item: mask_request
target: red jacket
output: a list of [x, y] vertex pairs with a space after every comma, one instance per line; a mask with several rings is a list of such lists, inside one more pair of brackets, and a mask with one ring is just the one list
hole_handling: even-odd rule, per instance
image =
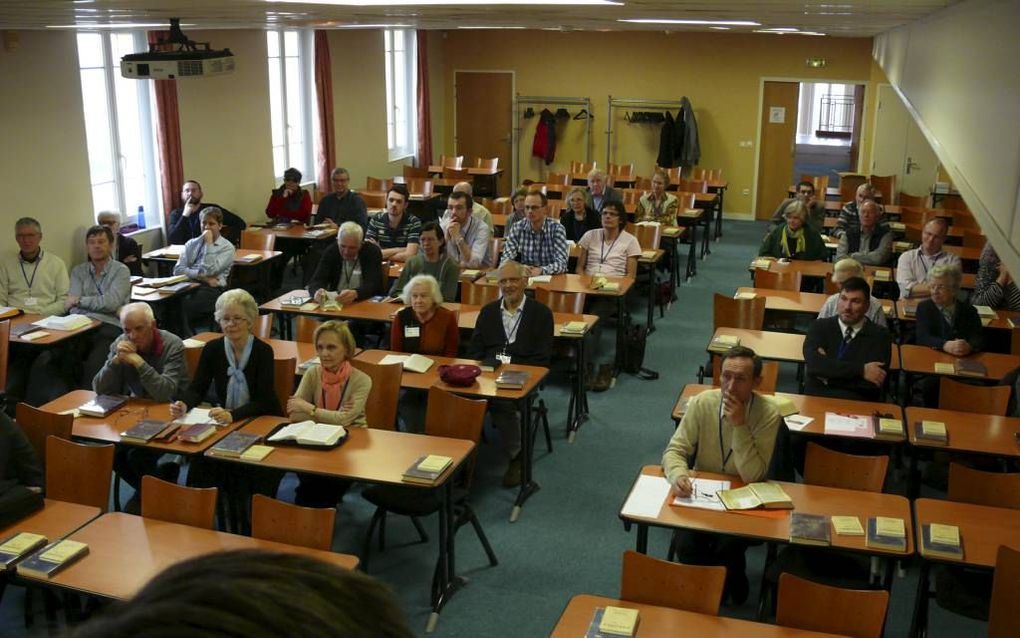
[[545, 160], [546, 165], [552, 164], [555, 155], [556, 143], [556, 138], [555, 129], [556, 121], [554, 115], [548, 109], [544, 109], [540, 115], [540, 120], [537, 125], [533, 143], [533, 156], [541, 158]]
[[269, 218], [304, 222], [308, 222], [311, 216], [312, 206], [312, 201], [308, 192], [303, 189], [297, 193], [288, 197], [282, 196], [283, 188], [273, 191], [265, 212]]

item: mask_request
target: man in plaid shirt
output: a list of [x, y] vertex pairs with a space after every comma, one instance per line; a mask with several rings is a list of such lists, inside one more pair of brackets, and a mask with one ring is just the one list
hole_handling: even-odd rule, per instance
[[540, 191], [535, 190], [528, 193], [525, 199], [524, 209], [526, 218], [513, 225], [510, 229], [504, 245], [501, 262], [516, 261], [526, 266], [528, 276], [565, 273], [567, 269], [568, 255], [568, 247], [565, 230], [558, 220], [547, 218], [547, 196]]

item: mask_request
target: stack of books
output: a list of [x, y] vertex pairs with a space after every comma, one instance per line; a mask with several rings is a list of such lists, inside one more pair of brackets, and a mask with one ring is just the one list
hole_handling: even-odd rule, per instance
[[875, 439], [880, 440], [899, 440], [904, 438], [903, 422], [898, 418], [875, 417], [876, 421], [875, 426]]
[[101, 418], [105, 417], [126, 403], [127, 398], [119, 395], [97, 395], [93, 399], [82, 405], [78, 409], [81, 415]]
[[[62, 331], [72, 331], [89, 326], [92, 321], [89, 317], [81, 314], [73, 314], [64, 316], [49, 316], [34, 322], [34, 325], [46, 329]], [[21, 337], [24, 338], [24, 332]]]
[[948, 444], [948, 432], [945, 423], [937, 421], [923, 420], [915, 424], [915, 435], [917, 439], [926, 442], [944, 445]]
[[515, 370], [503, 370], [497, 377], [495, 381], [496, 388], [501, 389], [522, 389], [525, 385], [530, 375], [529, 371]]
[[829, 516], [792, 512], [790, 522], [790, 535], [789, 539], [791, 543], [808, 545], [823, 546], [830, 546], [829, 521]]
[[452, 458], [440, 455], [427, 455], [418, 458], [412, 465], [405, 470], [402, 476], [402, 481], [413, 483], [427, 485], [433, 485], [452, 463]]
[[560, 330], [561, 334], [574, 335], [583, 335], [587, 329], [587, 324], [583, 321], [570, 321], [565, 323], [564, 323]]
[[868, 519], [866, 546], [870, 548], [906, 551], [906, 533], [904, 519], [878, 516]]
[[939, 558], [963, 559], [963, 550], [959, 527], [952, 525], [933, 523], [922, 525], [922, 538], [921, 555]]
[[18, 560], [44, 546], [48, 542], [46, 537], [41, 535], [27, 532], [20, 532], [4, 540], [0, 545], [0, 567], [5, 569]]
[[639, 622], [639, 612], [635, 609], [608, 606], [596, 608], [587, 632], [584, 638], [606, 638], [629, 637], [634, 636]]
[[734, 347], [740, 345], [740, 337], [733, 335], [718, 335], [713, 338], [708, 347], [709, 352], [724, 354]]
[[62, 540], [48, 545], [19, 564], [16, 569], [18, 574], [42, 579], [46, 579], [88, 554], [89, 549], [87, 544], [71, 540]]

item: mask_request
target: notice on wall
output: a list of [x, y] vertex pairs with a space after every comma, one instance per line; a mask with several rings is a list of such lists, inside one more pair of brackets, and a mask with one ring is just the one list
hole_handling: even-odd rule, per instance
[[785, 119], [786, 111], [785, 107], [779, 107], [773, 106], [769, 108], [769, 122], [772, 123], [782, 124], [785, 123]]

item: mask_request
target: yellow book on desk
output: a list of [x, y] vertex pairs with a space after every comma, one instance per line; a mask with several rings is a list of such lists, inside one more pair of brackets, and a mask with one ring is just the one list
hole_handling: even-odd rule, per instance
[[22, 557], [44, 546], [47, 542], [47, 538], [42, 535], [26, 532], [20, 532], [0, 543], [0, 568], [6, 568]]
[[844, 536], [865, 536], [865, 531], [857, 516], [834, 516], [831, 516], [831, 522], [836, 534]]
[[769, 270], [772, 262], [771, 260], [762, 258], [752, 260], [751, 267], [756, 269]]
[[939, 374], [946, 374], [951, 375], [955, 374], [956, 369], [952, 363], [936, 362], [934, 365], [934, 371]]
[[750, 291], [742, 291], [735, 294], [734, 299], [739, 300], [752, 300], [757, 297], [757, 293]]
[[733, 347], [740, 345], [740, 337], [733, 335], [719, 335], [714, 337], [708, 347], [709, 351], [717, 353], [724, 353], [728, 351]]
[[879, 281], [886, 282], [891, 280], [891, 271], [886, 269], [881, 269], [874, 272], [874, 280]]
[[633, 636], [636, 630], [639, 619], [639, 610], [610, 606], [604, 608], [601, 619], [598, 626], [600, 632], [606, 633], [616, 636]]
[[71, 540], [60, 540], [45, 547], [16, 566], [18, 575], [46, 579], [87, 554], [90, 549], [87, 544]]
[[921, 555], [943, 558], [963, 559], [963, 551], [959, 528], [954, 525], [931, 523], [922, 525], [922, 532]]
[[740, 488], [718, 491], [717, 495], [728, 510], [741, 510], [761, 508], [766, 509], [793, 509], [792, 501], [779, 484], [768, 482], [755, 482]]
[[654, 250], [645, 250], [641, 252], [641, 257], [645, 259], [652, 259], [656, 256], [656, 251]]
[[876, 423], [875, 434], [875, 438], [879, 440], [895, 440], [904, 438], [903, 424], [901, 420], [896, 418], [891, 418], [879, 417]]
[[561, 331], [562, 334], [569, 334], [580, 335], [585, 333], [587, 329], [587, 324], [583, 321], [570, 321], [563, 324]]
[[866, 546], [872, 548], [897, 550], [906, 551], [906, 534], [904, 521], [900, 518], [876, 516], [868, 519]]

